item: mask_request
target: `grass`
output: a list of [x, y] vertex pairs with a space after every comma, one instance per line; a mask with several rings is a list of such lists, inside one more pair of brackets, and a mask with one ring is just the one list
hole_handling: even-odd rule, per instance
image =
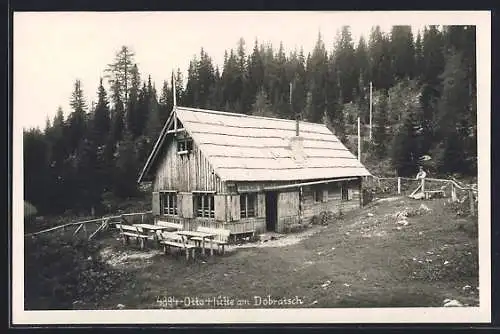
[[[406, 198], [399, 198], [392, 201], [377, 201], [360, 210], [346, 214], [342, 220], [332, 222], [326, 227], [313, 227], [318, 231], [297, 243], [281, 247], [233, 248], [225, 256], [201, 257], [187, 264], [184, 256], [166, 255], [154, 248], [142, 252], [133, 245], [123, 247], [115, 234], [104, 236], [97, 241], [101, 254], [96, 260], [106, 264], [106, 270], [123, 279], [112, 282], [113, 286], [103, 291], [98, 299], [74, 294], [79, 301], [72, 307], [82, 309], [116, 309], [118, 304], [127, 309], [170, 308], [187, 307], [173, 301], [191, 297], [190, 301], [221, 297], [235, 300], [248, 300], [249, 304], [226, 307], [263, 307], [255, 304], [254, 296], [296, 299], [303, 303], [286, 307], [417, 307], [442, 306], [444, 299], [457, 299], [465, 305], [478, 305], [478, 274], [477, 219], [472, 217], [457, 217], [454, 209], [443, 200], [417, 201]], [[407, 217], [408, 225], [398, 224], [394, 214], [405, 209], [417, 208], [423, 203], [432, 211]], [[98, 278], [88, 284], [102, 284]], [[205, 305], [189, 305], [196, 308], [210, 307]], [[271, 307], [285, 307], [280, 304]]]

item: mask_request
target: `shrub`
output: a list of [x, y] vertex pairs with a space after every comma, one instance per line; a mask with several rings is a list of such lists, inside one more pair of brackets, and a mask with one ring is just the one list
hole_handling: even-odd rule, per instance
[[123, 282], [123, 278], [119, 272], [112, 270], [100, 259], [98, 246], [93, 243], [71, 238], [54, 238], [54, 235], [42, 235], [38, 237], [25, 239], [25, 309], [73, 309], [73, 302], [78, 301], [92, 303], [105, 296]]

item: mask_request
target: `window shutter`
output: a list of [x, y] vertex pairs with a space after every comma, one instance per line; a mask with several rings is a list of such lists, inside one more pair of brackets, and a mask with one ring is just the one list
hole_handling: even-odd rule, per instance
[[190, 193], [185, 193], [181, 195], [182, 200], [181, 209], [182, 217], [187, 218], [192, 218], [194, 217], [193, 206], [193, 195]]
[[182, 194], [178, 194], [177, 192], [176, 196], [176, 200], [177, 214], [178, 215], [182, 217]]
[[260, 217], [265, 217], [265, 194], [263, 193], [259, 193], [257, 196], [257, 211], [258, 209], [257, 216]]
[[160, 214], [160, 196], [159, 192], [153, 192], [152, 195], [152, 214], [155, 216], [159, 216]]
[[215, 204], [214, 202], [215, 218], [218, 221], [225, 221], [226, 219], [226, 195], [215, 195], [214, 198]]
[[229, 220], [232, 221], [236, 221], [240, 220], [240, 195], [233, 195], [229, 197], [231, 198], [230, 202], [230, 210], [229, 208], [230, 215]]

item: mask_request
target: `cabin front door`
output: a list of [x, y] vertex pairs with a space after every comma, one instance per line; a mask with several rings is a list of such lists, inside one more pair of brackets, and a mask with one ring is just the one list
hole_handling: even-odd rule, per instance
[[265, 195], [266, 218], [266, 230], [269, 231], [276, 231], [277, 215], [277, 193], [275, 192], [266, 192]]

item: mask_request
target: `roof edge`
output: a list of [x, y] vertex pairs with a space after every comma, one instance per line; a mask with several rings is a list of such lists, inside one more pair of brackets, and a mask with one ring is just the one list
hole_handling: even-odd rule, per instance
[[175, 114], [176, 106], [174, 106], [161, 131], [159, 136], [154, 145], [149, 155], [137, 180], [137, 184], [143, 182], [144, 177], [147, 173], [149, 170], [152, 160], [157, 153], [161, 145], [159, 144], [164, 141], [165, 136], [166, 138], [167, 130], [172, 119], [174, 114]]
[[[201, 112], [214, 114], [219, 115], [224, 115], [245, 118], [249, 118], [267, 120], [271, 120], [291, 123], [295, 123], [297, 121], [295, 120], [270, 117], [258, 116], [238, 113], [222, 111], [213, 110], [190, 107], [177, 106], [178, 109], [196, 112]], [[299, 122], [311, 125], [325, 127], [327, 126], [321, 123], [316, 123], [304, 121]]]

